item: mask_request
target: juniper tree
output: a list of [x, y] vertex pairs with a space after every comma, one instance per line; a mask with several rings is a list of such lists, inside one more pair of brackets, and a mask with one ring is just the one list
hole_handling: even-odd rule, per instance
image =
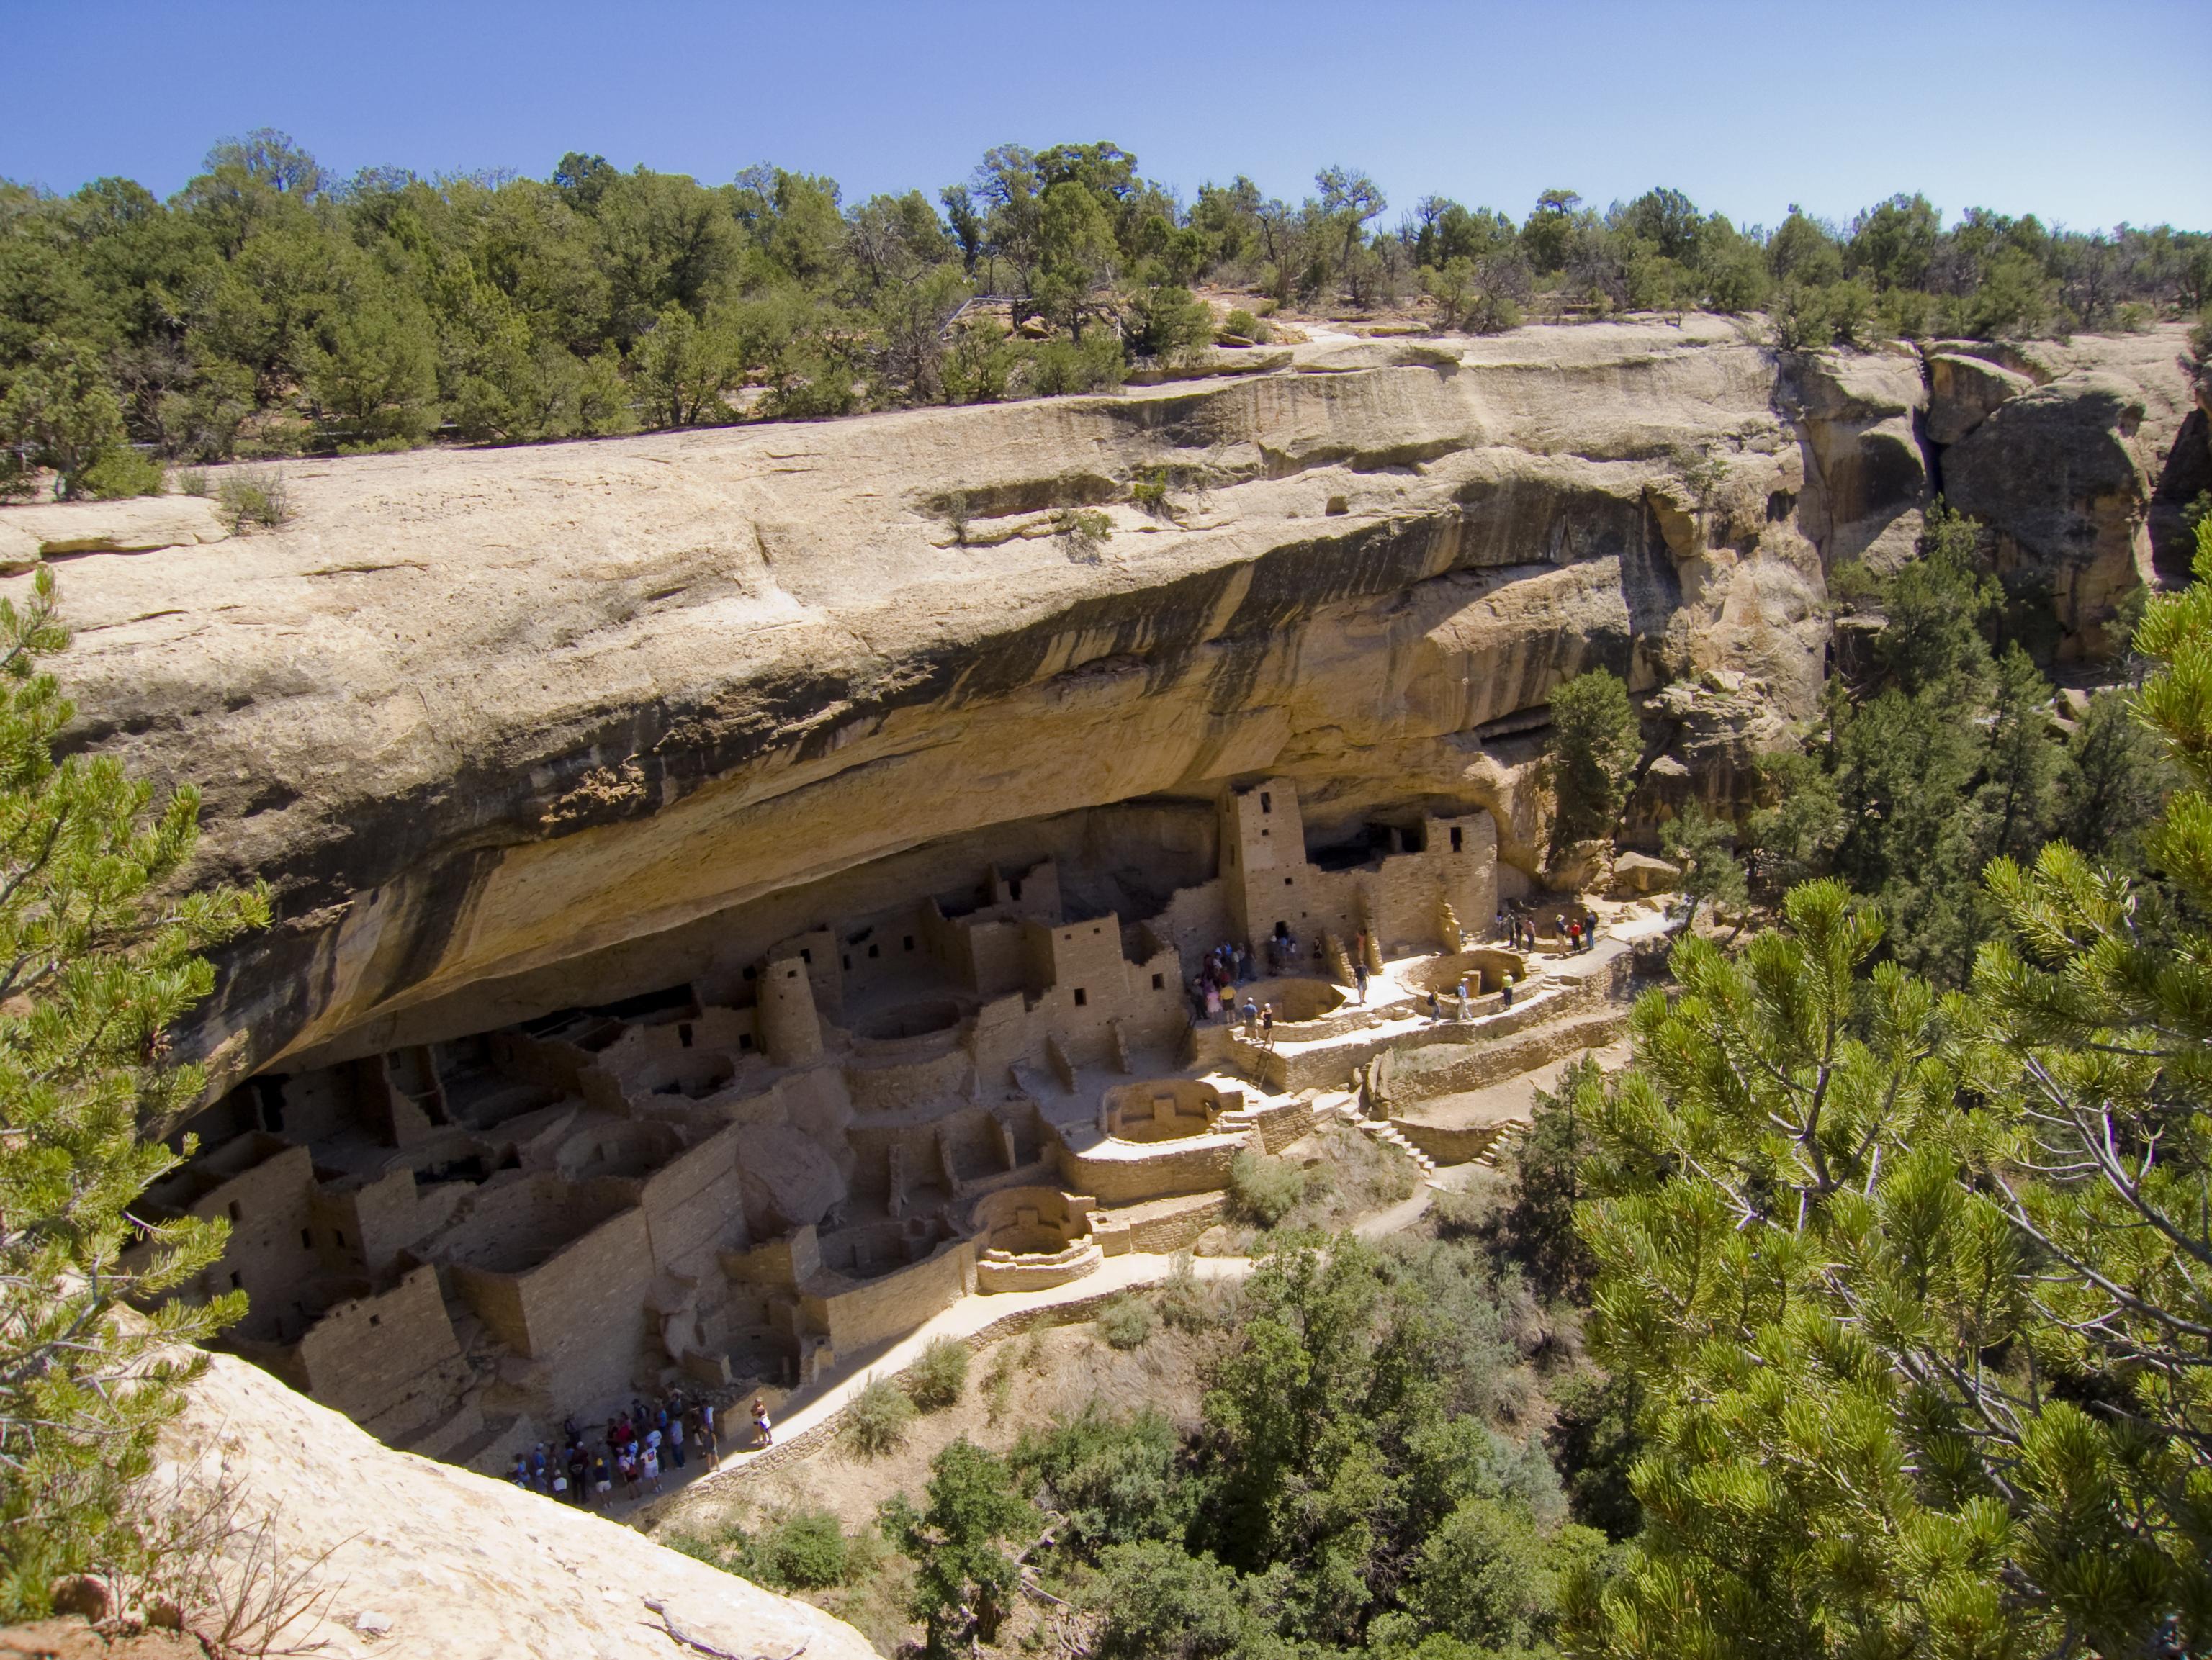
[[41, 663], [65, 645], [50, 572], [40, 567], [22, 607], [0, 597], [0, 1621], [39, 1614], [55, 1576], [127, 1561], [137, 1541], [131, 1494], [150, 1466], [155, 1438], [204, 1359], [192, 1348], [242, 1312], [241, 1296], [191, 1305], [169, 1295], [220, 1257], [225, 1225], [189, 1219], [140, 1227], [129, 1211], [143, 1191], [190, 1156], [154, 1139], [202, 1089], [203, 1069], [170, 1057], [167, 1029], [214, 984], [203, 948], [267, 918], [259, 890], [173, 891], [197, 838], [198, 794], [186, 785], [162, 802], [112, 758], [52, 758], [53, 740], [74, 712]]
[[1556, 805], [1552, 841], [1555, 851], [1577, 841], [1612, 834], [1626, 797], [1627, 781], [1640, 753], [1640, 735], [1625, 683], [1607, 670], [1597, 668], [1566, 682], [1555, 689], [1550, 700], [1553, 727], [1550, 749]]

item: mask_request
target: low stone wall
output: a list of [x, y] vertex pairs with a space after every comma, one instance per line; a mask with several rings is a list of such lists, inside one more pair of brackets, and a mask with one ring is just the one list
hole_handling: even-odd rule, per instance
[[1097, 1271], [1104, 1255], [1097, 1239], [1086, 1237], [1054, 1253], [1024, 1255], [989, 1252], [976, 1262], [976, 1288], [979, 1293], [1048, 1289]]
[[840, 1354], [854, 1354], [876, 1342], [904, 1335], [957, 1300], [975, 1281], [975, 1245], [963, 1239], [945, 1245], [922, 1262], [839, 1290], [802, 1293], [799, 1302], [811, 1328], [826, 1335], [834, 1352]]
[[1628, 1009], [1601, 1009], [1519, 1038], [1490, 1045], [1454, 1046], [1440, 1043], [1401, 1054], [1392, 1083], [1394, 1097], [1401, 1105], [1477, 1090], [1516, 1077], [1562, 1057], [1613, 1042], [1628, 1029]]
[[1211, 1135], [1182, 1141], [1149, 1144], [1140, 1156], [1098, 1157], [1061, 1148], [1058, 1156], [1066, 1185], [1094, 1197], [1103, 1205], [1126, 1205], [1149, 1199], [1195, 1193], [1225, 1187], [1231, 1161], [1248, 1145], [1244, 1136]]

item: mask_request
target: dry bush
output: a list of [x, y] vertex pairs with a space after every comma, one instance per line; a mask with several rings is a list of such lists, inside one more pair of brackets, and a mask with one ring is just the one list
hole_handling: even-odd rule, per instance
[[109, 1607], [118, 1621], [172, 1626], [198, 1639], [216, 1660], [248, 1660], [312, 1653], [325, 1645], [316, 1636], [343, 1583], [325, 1572], [337, 1544], [309, 1557], [293, 1554], [280, 1537], [281, 1506], [253, 1507], [236, 1479], [227, 1471], [210, 1482], [191, 1471], [174, 1475], [165, 1491], [150, 1484], [142, 1498], [148, 1516], [139, 1558], [108, 1572]]

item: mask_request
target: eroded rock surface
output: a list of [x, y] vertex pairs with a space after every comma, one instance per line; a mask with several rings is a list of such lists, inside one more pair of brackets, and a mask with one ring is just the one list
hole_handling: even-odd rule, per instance
[[[1296, 781], [1322, 833], [1383, 805], [1492, 811], [1505, 862], [1531, 868], [1541, 828], [1525, 777], [1551, 686], [1591, 663], [1612, 663], [1643, 694], [1727, 669], [1746, 718], [1705, 740], [1718, 753], [1809, 712], [1826, 651], [1824, 571], [1838, 560], [1902, 557], [1936, 481], [1990, 521], [2019, 559], [2048, 563], [2074, 650], [2096, 644], [2111, 604], [2147, 570], [2145, 518], [2189, 408], [2176, 331], [2039, 349], [2042, 386], [2002, 404], [1929, 468], [1920, 360], [1898, 352], [1779, 365], [1745, 325], [1698, 318], [1521, 330], [1490, 340], [1300, 347], [1277, 373], [1082, 398], [492, 451], [441, 451], [292, 465], [296, 518], [279, 532], [204, 541], [197, 518], [159, 553], [77, 553], [62, 569], [82, 740], [207, 793], [206, 870], [270, 881], [281, 921], [239, 948], [201, 1038], [223, 1078], [334, 1060], [668, 984], [667, 943], [740, 907], [917, 850], [1140, 797], [1206, 801], [1229, 782], [1271, 773]], [[111, 506], [0, 512], [1, 549], [141, 546]], [[1127, 501], [1133, 477], [1166, 468], [1175, 516], [1149, 518]], [[1114, 531], [1096, 546], [1061, 533], [1053, 510], [1097, 504]]]
[[701, 1650], [671, 1637], [671, 1626], [725, 1655], [873, 1660], [874, 1650], [857, 1631], [834, 1617], [654, 1543], [636, 1531], [513, 1486], [383, 1446], [341, 1415], [288, 1389], [256, 1366], [217, 1354], [164, 1446], [172, 1468], [195, 1487], [227, 1478], [247, 1520], [265, 1517], [276, 1560], [312, 1566], [314, 1612], [282, 1633], [289, 1651], [384, 1660], [662, 1660]]

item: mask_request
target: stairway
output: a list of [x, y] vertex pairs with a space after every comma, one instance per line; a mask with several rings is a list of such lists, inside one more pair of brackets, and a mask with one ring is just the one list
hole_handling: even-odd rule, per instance
[[1517, 1117], [1501, 1121], [1488, 1147], [1473, 1162], [1480, 1167], [1495, 1169], [1500, 1166], [1500, 1155], [1509, 1140], [1517, 1137], [1532, 1128], [1532, 1120]]
[[1424, 1178], [1433, 1175], [1438, 1166], [1434, 1160], [1417, 1148], [1389, 1123], [1354, 1116], [1349, 1121], [1376, 1142], [1401, 1152], [1414, 1162]]

